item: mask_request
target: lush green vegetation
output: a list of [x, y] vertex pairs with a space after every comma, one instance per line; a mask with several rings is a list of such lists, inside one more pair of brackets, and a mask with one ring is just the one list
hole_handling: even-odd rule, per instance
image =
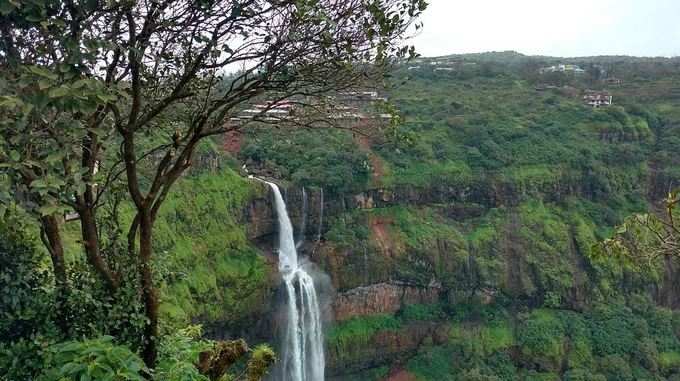
[[[60, 379], [107, 379], [115, 369], [114, 380], [141, 380], [148, 370], [134, 349], [138, 347], [139, 339], [134, 332], [141, 327], [144, 318], [134, 293], [122, 292], [113, 299], [107, 299], [94, 273], [88, 272], [79, 254], [80, 248], [75, 238], [80, 228], [78, 221], [67, 223], [65, 231], [69, 280], [73, 285], [72, 290], [63, 301], [53, 287], [47, 259], [37, 236], [36, 229], [23, 214], [14, 214], [0, 223], [0, 308], [3, 317], [0, 327], [0, 380], [36, 379], [48, 381]], [[182, 180], [161, 211], [157, 225], [156, 243], [161, 251], [157, 259], [162, 296], [163, 337], [160, 347], [161, 356], [155, 374], [163, 380], [208, 380], [195, 366], [199, 352], [210, 350], [215, 343], [203, 339], [199, 326], [176, 330], [198, 320], [208, 326], [215, 324], [237, 328], [243, 326], [258, 313], [269, 290], [267, 268], [257, 250], [246, 239], [243, 225], [239, 222], [243, 205], [262, 189], [227, 168], [214, 172], [198, 171]], [[67, 316], [59, 316], [54, 302], [68, 304], [69, 310], [80, 312]], [[64, 335], [58, 328], [65, 318], [70, 326], [68, 334], [78, 340], [63, 341]], [[123, 224], [131, 217], [128, 205], [122, 204], [118, 216]], [[269, 348], [258, 348], [252, 356], [269, 356]]]
[[643, 296], [628, 305], [617, 304], [595, 305], [592, 310], [582, 313], [567, 310], [541, 309], [510, 315], [497, 305], [484, 307], [496, 311], [488, 318], [488, 311], [479, 318], [475, 319], [454, 317], [450, 327], [450, 336], [447, 344], [420, 348], [420, 353], [409, 361], [408, 368], [421, 379], [468, 380], [471, 374], [480, 374], [490, 380], [543, 379], [594, 380], [653, 380], [671, 377], [680, 371], [675, 357], [680, 343], [673, 330], [678, 326], [678, 314], [656, 306]]
[[245, 229], [240, 220], [243, 206], [260, 187], [241, 177], [229, 168], [216, 173], [206, 172], [186, 179], [169, 198], [161, 211], [157, 227], [157, 244], [161, 253], [158, 261], [164, 264], [165, 275], [161, 311], [174, 324], [187, 324], [197, 320], [209, 324], [216, 321], [229, 326], [237, 326], [258, 312], [269, 289], [267, 271], [264, 261], [255, 247], [246, 239]]
[[353, 356], [352, 349], [357, 349], [370, 344], [370, 340], [375, 334], [385, 331], [398, 331], [402, 324], [401, 320], [389, 315], [373, 315], [373, 316], [354, 318], [342, 323], [333, 326], [326, 338], [328, 345], [335, 347], [340, 354], [349, 356]]
[[[405, 369], [420, 380], [645, 380], [674, 379], [680, 374], [680, 341], [676, 333], [680, 323], [680, 314], [657, 306], [648, 296], [636, 295], [626, 304], [617, 303], [595, 304], [587, 311], [578, 312], [570, 310], [545, 308], [519, 311], [499, 304], [482, 305], [474, 303], [454, 305], [446, 315], [436, 314], [437, 319], [427, 319], [438, 322], [438, 336], [447, 336], [444, 342], [433, 343], [427, 341], [407, 362]], [[343, 347], [347, 363], [367, 353], [363, 348], [370, 343], [376, 344], [369, 338], [396, 331], [396, 335], [409, 335], [408, 326], [401, 312], [394, 317], [385, 315], [355, 318], [334, 328], [328, 338], [329, 348]], [[363, 372], [362, 379], [380, 379], [382, 373], [376, 374]], [[418, 305], [417, 309], [432, 308]]]
[[[567, 186], [581, 184], [585, 194], [606, 201], [623, 193], [629, 194], [641, 191], [639, 181], [644, 178], [646, 169], [639, 165], [652, 148], [652, 129], [659, 126], [659, 119], [655, 111], [639, 107], [633, 99], [625, 99], [621, 106], [599, 109], [582, 107], [580, 97], [554, 91], [540, 92], [519, 74], [505, 69], [491, 76], [477, 76], [461, 79], [433, 72], [431, 68], [410, 74], [412, 79], [394, 91], [393, 98], [405, 116], [407, 127], [418, 138], [413, 146], [396, 151], [387, 146], [379, 147], [379, 152], [389, 161], [394, 184], [410, 184], [420, 186], [437, 183], [490, 187], [513, 187], [518, 196], [549, 197], [551, 192], [565, 192]], [[619, 144], [609, 144], [608, 139], [615, 139]]]
[[[195, 170], [181, 178], [163, 204], [154, 227], [154, 280], [159, 287], [161, 323], [157, 377], [166, 380], [205, 380], [195, 365], [199, 352], [215, 350], [217, 343], [204, 339], [197, 322], [224, 335], [251, 329], [270, 299], [273, 277], [260, 251], [247, 239], [241, 216], [250, 199], [267, 191], [235, 173], [242, 160], [252, 172], [287, 180], [290, 184], [325, 189], [326, 203], [337, 203], [325, 213], [325, 232], [313, 250], [313, 259], [330, 275], [339, 292], [371, 284], [396, 281], [413, 286], [438, 288], [440, 298], [431, 304], [404, 304], [397, 313], [358, 316], [330, 327], [325, 338], [336, 369], [347, 365], [346, 380], [384, 379], [396, 366], [422, 380], [680, 380], [680, 316], [666, 307], [679, 305], [672, 283], [677, 281], [673, 265], [657, 262], [643, 268], [605, 258], [595, 252], [597, 243], [621, 231], [617, 227], [628, 215], [658, 207], [659, 197], [680, 180], [680, 100], [674, 90], [680, 86], [680, 72], [677, 60], [587, 59], [575, 62], [590, 71], [587, 76], [537, 75], [537, 68], [555, 61], [505, 53], [446, 58], [452, 62], [468, 62], [451, 72], [436, 72], [425, 64], [414, 71], [398, 66], [393, 75], [396, 84], [387, 91], [405, 118], [397, 139], [360, 140], [346, 131], [248, 129], [238, 159], [221, 157], [215, 141], [200, 147], [197, 154], [222, 160], [217, 170]], [[125, 287], [112, 295], [83, 258], [80, 223], [68, 222], [64, 227], [69, 294], [56, 293], [49, 257], [40, 244], [39, 229], [16, 208], [0, 224], [0, 379], [98, 379], [106, 369], [115, 369], [119, 380], [136, 380], [147, 371], [138, 354], [142, 345], [139, 333], [146, 321], [137, 289]], [[106, 252], [127, 259], [121, 239], [135, 215], [131, 202], [127, 198], [99, 209]], [[598, 73], [603, 68], [624, 81], [612, 90], [616, 105], [596, 110], [581, 104], [580, 90], [606, 88]], [[116, 272], [138, 281], [133, 262], [115, 260]], [[374, 203], [362, 209], [351, 206], [354, 194], [372, 195]], [[265, 347], [253, 353], [253, 358], [266, 364], [272, 352]]]
[[349, 134], [344, 131], [307, 129], [287, 130], [268, 130], [252, 129], [248, 131], [246, 143], [240, 154], [242, 159], [251, 170], [260, 170], [264, 168], [275, 178], [287, 178], [302, 186], [320, 186], [331, 192], [355, 192], [365, 188], [370, 175], [367, 155], [358, 148]]
[[[253, 312], [266, 294], [265, 265], [236, 223], [248, 189], [244, 181], [229, 173], [226, 182], [202, 177], [169, 197], [201, 153], [201, 144], [212, 137], [246, 128], [231, 118], [257, 102], [266, 102], [275, 109], [283, 103], [301, 105], [291, 110], [284, 122], [273, 125], [269, 107], [251, 118], [272, 130], [283, 124], [307, 124], [316, 106], [330, 95], [382, 79], [386, 63], [415, 56], [414, 48], [403, 44], [408, 32], [428, 5], [425, 0], [395, 0], [387, 2], [287, 1], [138, 2], [134, 1], [49, 0], [0, 3], [0, 94], [0, 223], [23, 218], [38, 235], [46, 252], [33, 253], [35, 237], [22, 236], [22, 224], [0, 232], [0, 240], [19, 238], [19, 242], [0, 246], [2, 289], [2, 331], [18, 327], [18, 332], [0, 337], [3, 358], [0, 379], [109, 380], [166, 379], [261, 380], [276, 356], [267, 348], [250, 351], [244, 341], [222, 342], [201, 353], [197, 376], [168, 375], [158, 366], [164, 338], [196, 318], [208, 323], [222, 318], [229, 325]], [[340, 188], [345, 177], [354, 174], [360, 155], [329, 155], [318, 166], [333, 164], [337, 177], [330, 182]], [[13, 363], [25, 341], [32, 343], [36, 366]], [[292, 172], [296, 181], [319, 182], [313, 168]], [[231, 366], [249, 353], [250, 360], [236, 377], [228, 374]], [[194, 354], [175, 361], [194, 362]], [[51, 279], [43, 274], [44, 267], [50, 268]], [[47, 343], [35, 338], [45, 334]]]
[[[677, 313], [654, 304], [674, 305], [674, 297], [658, 297], [670, 291], [675, 280], [667, 263], [655, 262], [643, 268], [601, 257], [596, 244], [622, 229], [617, 227], [628, 215], [661, 206], [660, 199], [678, 179], [678, 131], [680, 102], [671, 89], [680, 85], [678, 60], [601, 59], [574, 61], [592, 73], [582, 77], [537, 76], [537, 68], [556, 62], [507, 53], [446, 58], [451, 61], [478, 63], [447, 72], [435, 72], [426, 61], [409, 64], [420, 69], [396, 71], [397, 81], [409, 76], [409, 80], [389, 92], [405, 117], [404, 133], [415, 138], [407, 144], [375, 141], [370, 148], [383, 162], [381, 187], [390, 200], [383, 207], [342, 213], [331, 220], [325, 243], [341, 251], [342, 267], [335, 256], [325, 263], [343, 288], [395, 279], [425, 286], [436, 280], [444, 290], [441, 303], [403, 307], [395, 316], [359, 317], [334, 328], [328, 344], [332, 347], [346, 345], [347, 363], [353, 364], [357, 356], [380, 356], [356, 350], [367, 342], [378, 343], [394, 328], [376, 323], [397, 320], [401, 336], [412, 336], [410, 322], [436, 323], [449, 336], [445, 344], [425, 343], [416, 356], [400, 352], [391, 359], [400, 363], [409, 356], [407, 370], [422, 380], [654, 380], [679, 378]], [[624, 82], [608, 89], [614, 94], [615, 107], [595, 109], [582, 105], [581, 90], [607, 88], [597, 71], [603, 69]], [[380, 379], [365, 373], [365, 379]]]

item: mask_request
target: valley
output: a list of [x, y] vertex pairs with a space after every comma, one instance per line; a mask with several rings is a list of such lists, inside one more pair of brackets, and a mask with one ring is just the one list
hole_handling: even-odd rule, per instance
[[[300, 251], [328, 274], [334, 290], [325, 307], [327, 375], [336, 380], [638, 380], [674, 379], [680, 370], [677, 263], [663, 260], [645, 272], [598, 256], [592, 252], [630, 214], [655, 209], [669, 190], [678, 184], [680, 102], [673, 89], [680, 88], [680, 61], [609, 57], [575, 60], [586, 74], [538, 73], [539, 68], [563, 60], [504, 52], [441, 58], [451, 70], [436, 70], [422, 63], [397, 66], [386, 93], [405, 121], [391, 136], [362, 138], [359, 142], [349, 132], [301, 130], [246, 131], [239, 146], [221, 159], [221, 170], [204, 172], [183, 181], [236, 181], [241, 166], [280, 182], [296, 233], [305, 236]], [[213, 337], [247, 337], [257, 341], [270, 341], [268, 303], [276, 292], [276, 218], [270, 193], [252, 181], [242, 183], [247, 196], [231, 207], [237, 223], [208, 238], [217, 246], [250, 248], [261, 275], [254, 278], [253, 269], [225, 264], [226, 273], [211, 274], [207, 290], [189, 278], [169, 283], [167, 309], [181, 308], [184, 322], [202, 322]], [[613, 93], [613, 105], [596, 109], [583, 103], [582, 92], [594, 88]], [[193, 249], [193, 259], [186, 269], [190, 274], [224, 260], [217, 256], [202, 257]], [[195, 195], [179, 191], [174, 197], [185, 203], [210, 191], [194, 187]], [[182, 303], [172, 303], [174, 288], [184, 289]], [[245, 300], [238, 297], [239, 281], [251, 291]], [[246, 259], [236, 251], [226, 257], [236, 265]], [[220, 221], [209, 209], [202, 219]], [[188, 237], [183, 245], [203, 245]], [[231, 234], [241, 238], [225, 241]], [[611, 86], [611, 76], [620, 81]]]
[[[259, 128], [255, 125], [201, 142], [191, 166], [159, 209], [153, 235], [163, 357], [172, 352], [184, 368], [161, 361], [158, 373], [169, 380], [202, 379], [193, 365], [200, 354], [206, 374], [226, 355], [250, 353], [266, 369], [275, 357], [271, 379], [310, 377], [341, 381], [508, 380], [680, 380], [680, 265], [674, 258], [659, 258], [642, 267], [602, 254], [601, 244], [622, 230], [621, 225], [633, 213], [663, 213], [664, 199], [680, 180], [680, 59], [604, 57], [570, 59], [526, 56], [509, 52], [427, 58], [395, 64], [387, 80], [379, 89], [336, 96], [353, 105], [335, 104], [343, 128]], [[134, 348], [140, 339], [132, 333], [145, 322], [137, 303], [119, 309], [95, 278], [81, 258], [80, 220], [63, 222], [65, 252], [73, 289], [69, 302], [89, 312], [73, 319], [73, 331], [84, 337], [113, 331]], [[37, 248], [40, 229], [19, 211], [11, 224], [0, 224], [0, 234], [40, 258], [28, 268], [46, 267], [45, 254]], [[123, 235], [118, 229], [136, 220], [132, 201], [122, 196], [102, 208], [106, 228], [117, 233], [103, 241], [114, 254]], [[12, 359], [30, 355], [34, 347], [28, 344], [3, 351]], [[593, 104], [592, 94], [608, 94], [610, 104]], [[39, 335], [35, 342], [47, 347], [51, 342]], [[230, 360], [238, 370], [252, 366]], [[298, 328], [303, 341], [292, 342]], [[287, 105], [275, 113], [291, 113]], [[27, 236], [17, 239], [16, 227]], [[241, 337], [255, 349], [248, 351]], [[101, 344], [86, 341], [85, 348]]]

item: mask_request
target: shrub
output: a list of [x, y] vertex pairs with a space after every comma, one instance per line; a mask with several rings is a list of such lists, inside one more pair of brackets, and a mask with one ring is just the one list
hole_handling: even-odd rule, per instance
[[27, 339], [21, 339], [11, 343], [0, 343], [0, 380], [4, 381], [23, 380], [34, 380], [44, 367], [44, 354], [45, 348], [50, 344], [42, 337], [36, 337], [31, 340]]
[[604, 375], [598, 374], [594, 374], [592, 370], [578, 369], [571, 369], [564, 374], [564, 381], [607, 381], [607, 379]]
[[43, 255], [38, 249], [35, 237], [30, 236], [29, 229], [18, 217], [10, 216], [0, 222], [0, 342], [9, 343], [29, 336], [48, 327], [53, 303], [50, 277], [42, 263]]
[[633, 374], [628, 360], [618, 355], [608, 355], [601, 359], [599, 366], [600, 370], [606, 377], [608, 381], [630, 381], [634, 380]]
[[476, 368], [470, 370], [464, 371], [459, 378], [462, 381], [500, 381], [501, 379], [496, 376], [482, 374], [480, 370]]
[[456, 363], [455, 355], [456, 349], [451, 346], [437, 346], [433, 347], [425, 347], [414, 357], [409, 360], [407, 364], [407, 369], [416, 375], [419, 379], [428, 380], [453, 380], [453, 374], [460, 365]]
[[626, 354], [631, 353], [637, 348], [637, 342], [633, 328], [636, 319], [629, 308], [621, 305], [600, 305], [592, 312], [590, 317], [593, 346], [595, 353], [600, 356], [612, 354]]
[[446, 315], [444, 312], [441, 304], [437, 303], [433, 304], [418, 304], [408, 305], [403, 308], [400, 313], [400, 317], [405, 321], [435, 321], [443, 319]]
[[497, 351], [510, 347], [515, 342], [511, 328], [505, 323], [498, 322], [491, 325], [467, 323], [454, 325], [451, 329], [450, 334], [450, 341], [464, 348], [464, 353], [468, 356], [472, 356], [482, 358], [490, 355]]
[[99, 338], [83, 341], [72, 341], [56, 344], [48, 348], [45, 358], [45, 365], [43, 374], [39, 377], [39, 381], [67, 380], [72, 381], [94, 380], [129, 381], [145, 381], [141, 373], [147, 371], [141, 359], [126, 347], [117, 345], [113, 342], [113, 338], [109, 336], [104, 336]]
[[644, 338], [639, 342], [638, 347], [635, 353], [635, 357], [638, 362], [645, 368], [655, 373], [658, 369], [657, 360], [659, 358], [659, 354], [655, 342], [650, 338]]
[[394, 316], [383, 314], [361, 317], [356, 317], [335, 325], [330, 331], [326, 337], [327, 344], [337, 346], [348, 350], [352, 345], [358, 345], [367, 343], [374, 334], [380, 331], [387, 330], [393, 331], [398, 330], [401, 326], [401, 322]]
[[563, 322], [557, 317], [555, 312], [548, 310], [536, 310], [531, 313], [522, 323], [518, 330], [518, 342], [521, 347], [523, 355], [533, 362], [539, 363], [543, 369], [550, 370], [558, 370], [561, 358], [564, 356], [564, 344], [566, 332]]
[[537, 372], [532, 370], [527, 373], [523, 379], [526, 381], [559, 381], [560, 379], [559, 375], [555, 373], [547, 372]]
[[159, 354], [160, 360], [156, 369], [156, 377], [158, 380], [171, 381], [208, 381], [207, 377], [201, 375], [194, 364], [198, 362], [200, 352], [207, 350], [211, 347], [210, 343], [200, 338], [202, 332], [200, 326], [189, 326], [163, 338], [159, 348]]
[[672, 371], [676, 372], [680, 372], [680, 352], [674, 351], [669, 352], [665, 352], [659, 353], [658, 358], [658, 363], [660, 367], [664, 372], [668, 372]]

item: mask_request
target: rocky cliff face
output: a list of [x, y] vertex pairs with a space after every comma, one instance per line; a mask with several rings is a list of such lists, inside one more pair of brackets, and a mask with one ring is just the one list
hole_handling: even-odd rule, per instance
[[346, 292], [337, 294], [332, 304], [334, 313], [335, 321], [343, 321], [353, 317], [388, 313], [393, 314], [401, 309], [405, 306], [415, 304], [427, 304], [436, 303], [440, 298], [442, 291], [441, 286], [434, 285], [429, 287], [424, 287], [414, 286], [398, 282], [393, 282], [389, 283], [382, 283], [359, 287], [350, 290]]
[[[402, 205], [413, 207], [436, 207], [439, 214], [454, 222], [473, 221], [494, 208], [507, 208], [511, 211], [532, 193], [540, 192], [547, 201], [555, 201], [573, 195], [597, 199], [596, 184], [588, 182], [580, 184], [569, 182], [545, 188], [523, 188], [500, 184], [491, 189], [443, 187], [431, 189], [399, 187], [392, 190], [376, 189], [353, 195], [324, 195], [320, 189], [283, 188], [292, 222], [302, 242], [301, 253], [309, 257], [327, 273], [336, 292], [330, 304], [332, 321], [337, 324], [357, 318], [388, 314], [398, 314], [408, 306], [433, 304], [441, 302], [453, 303], [473, 299], [481, 303], [490, 303], [501, 295], [535, 306], [543, 305], [552, 294], [546, 295], [545, 290], [554, 289], [566, 276], [569, 284], [556, 301], [561, 307], [580, 310], [589, 302], [595, 269], [584, 257], [584, 244], [578, 241], [574, 226], [565, 226], [559, 235], [561, 241], [543, 249], [526, 240], [529, 233], [543, 234], [520, 214], [510, 211], [506, 221], [498, 224], [494, 239], [480, 247], [463, 247], [457, 237], [434, 237], [420, 248], [415, 248], [396, 233], [396, 223], [391, 217], [378, 214], [360, 215], [359, 223], [367, 230], [367, 237], [346, 245], [325, 239], [332, 222], [340, 216], [364, 210], [376, 210]], [[387, 364], [394, 364], [411, 355], [424, 343], [444, 342], [447, 328], [435, 322], [420, 321], [407, 324], [396, 329], [381, 330], [366, 338], [361, 344], [351, 343], [347, 346], [328, 346], [328, 374], [340, 380], [346, 374]], [[276, 263], [273, 251], [277, 227], [271, 195], [262, 191], [245, 207], [242, 218], [247, 227], [248, 238], [259, 246]], [[675, 307], [680, 306], [680, 292], [677, 285], [677, 266], [668, 263], [660, 286], [648, 290], [660, 304]], [[546, 276], [541, 270], [551, 266], [565, 273]], [[624, 281], [619, 287], [633, 287]], [[560, 247], [560, 253], [550, 253]], [[540, 254], [530, 257], [529, 252]]]
[[[304, 224], [304, 235], [299, 236], [304, 243], [301, 249], [302, 255], [308, 255], [327, 272], [335, 289], [339, 291], [330, 302], [330, 319], [337, 323], [353, 318], [381, 314], [393, 314], [408, 305], [434, 303], [443, 296], [442, 285], [434, 284], [419, 285], [394, 279], [393, 266], [386, 263], [384, 256], [389, 256], [389, 237], [385, 236], [384, 252], [378, 256], [366, 251], [364, 256], [356, 257], [356, 249], [340, 249], [326, 242], [323, 237], [328, 228], [328, 221], [337, 216], [352, 209], [377, 207], [365, 204], [366, 200], [382, 193], [341, 197], [324, 195], [320, 189], [305, 189], [304, 196], [301, 189], [283, 186], [283, 191], [291, 219], [296, 229], [300, 229]], [[440, 331], [435, 323], [411, 324], [394, 331], [382, 331], [369, 338], [369, 342], [359, 348], [328, 348], [328, 375], [337, 375], [369, 368], [393, 361], [416, 351], [424, 340], [435, 341]], [[273, 202], [269, 192], [259, 192], [243, 210], [242, 219], [246, 225], [247, 237], [262, 249], [273, 264], [276, 260], [274, 250], [277, 225]], [[271, 323], [276, 321], [274, 314], [267, 314], [245, 335], [256, 339], [265, 337], [276, 329]], [[382, 194], [379, 205], [395, 201]], [[374, 231], [379, 231], [380, 221], [375, 221]], [[413, 194], [402, 201], [413, 199]]]
[[[284, 197], [288, 206], [290, 217], [295, 227], [300, 229], [305, 214], [304, 233], [308, 240], [316, 240], [320, 234], [327, 230], [329, 219], [349, 210], [382, 208], [398, 205], [446, 205], [450, 217], [461, 219], [478, 216], [486, 210], [501, 207], [513, 207], [528, 199], [538, 199], [548, 202], [559, 202], [571, 196], [597, 201], [603, 189], [595, 177], [585, 174], [577, 176], [564, 175], [560, 181], [543, 183], [521, 184], [506, 182], [501, 179], [480, 179], [477, 184], [462, 186], [434, 185], [429, 187], [420, 187], [409, 185], [396, 186], [390, 189], [384, 188], [370, 189], [358, 194], [329, 194], [318, 188], [304, 189], [283, 184]], [[249, 239], [256, 240], [274, 233], [276, 228], [271, 197], [264, 188], [244, 210], [243, 219], [247, 226]], [[667, 188], [668, 180], [651, 170], [649, 179], [642, 179], [629, 190], [644, 193], [649, 188], [649, 196], [656, 198], [664, 196], [663, 189]]]
[[346, 347], [327, 347], [327, 366], [326, 370], [329, 380], [335, 380], [339, 381], [346, 379], [347, 375], [367, 369], [381, 366], [390, 363], [397, 363], [406, 359], [414, 354], [422, 344], [440, 344], [446, 341], [448, 331], [437, 323], [419, 322], [408, 325], [397, 330], [386, 330], [378, 332], [367, 341]]

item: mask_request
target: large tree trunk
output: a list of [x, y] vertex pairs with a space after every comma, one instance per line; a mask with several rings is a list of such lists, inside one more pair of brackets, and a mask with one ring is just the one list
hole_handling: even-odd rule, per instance
[[152, 220], [149, 209], [144, 209], [140, 211], [139, 226], [140, 229], [139, 266], [140, 279], [142, 288], [142, 298], [144, 303], [147, 320], [144, 330], [143, 359], [147, 366], [153, 369], [155, 366], [157, 357], [158, 331], [158, 311], [159, 305], [157, 293], [153, 283], [152, 252]]
[[54, 216], [50, 215], [41, 217], [41, 235], [50, 255], [55, 278], [56, 294], [56, 299], [57, 325], [63, 334], [67, 336], [70, 326], [70, 322], [67, 304], [69, 289], [64, 256], [64, 249], [59, 228], [59, 220]]
[[108, 287], [112, 292], [117, 290], [119, 286], [118, 276], [113, 272], [101, 255], [95, 215], [89, 207], [85, 206], [78, 208], [80, 218], [82, 235], [86, 254], [88, 261], [95, 269], [105, 282]]

